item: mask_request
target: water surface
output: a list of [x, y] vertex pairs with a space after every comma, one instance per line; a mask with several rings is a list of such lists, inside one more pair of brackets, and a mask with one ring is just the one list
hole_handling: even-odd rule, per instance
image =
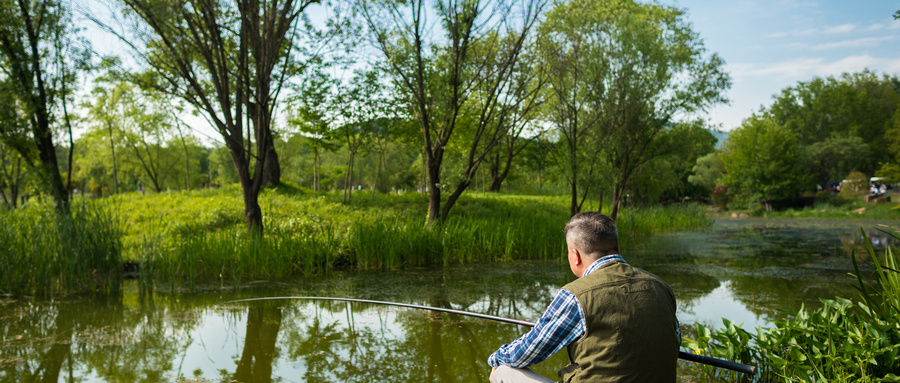
[[[225, 304], [228, 300], [264, 296], [329, 296], [394, 301], [458, 309], [532, 321], [536, 320], [560, 286], [574, 279], [560, 254], [560, 260], [374, 272], [341, 272], [331, 276], [283, 282], [256, 281], [240, 289], [211, 289], [190, 293], [158, 292], [142, 294], [136, 283], [127, 283], [123, 292], [117, 296], [43, 301], [21, 298], [0, 300], [0, 381], [89, 382], [220, 382], [467, 382], [484, 381], [490, 371], [484, 361], [493, 350], [524, 332], [526, 328], [453, 315], [374, 305], [291, 300]], [[865, 262], [865, 243], [859, 231], [861, 225], [872, 235], [874, 246], [883, 247], [887, 237], [874, 229], [878, 223], [799, 220], [741, 220], [719, 222], [709, 231], [671, 233], [644, 238], [623, 238], [623, 256], [631, 263], [659, 275], [672, 286], [679, 303], [679, 318], [686, 328], [697, 322], [716, 327], [724, 316], [751, 330], [784, 317], [783, 311], [818, 306], [820, 297], [855, 296], [848, 273], [853, 271], [850, 254], [854, 252]], [[561, 352], [535, 368], [550, 377], [567, 362]], [[691, 374], [686, 361], [680, 370], [683, 375]]]

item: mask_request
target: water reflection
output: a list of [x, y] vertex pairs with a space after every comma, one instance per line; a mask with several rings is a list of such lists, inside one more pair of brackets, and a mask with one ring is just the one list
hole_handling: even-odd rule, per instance
[[[485, 380], [489, 371], [484, 361], [493, 350], [524, 332], [524, 328], [451, 315], [344, 302], [274, 301], [221, 305], [228, 300], [260, 296], [308, 295], [354, 297], [444, 307], [535, 321], [560, 287], [574, 278], [562, 260], [383, 272], [349, 273], [248, 290], [183, 294], [164, 293], [142, 294], [136, 285], [129, 285], [120, 295], [60, 301], [0, 300], [0, 382], [169, 382], [173, 381], [284, 382], [468, 382]], [[818, 305], [818, 298], [855, 294], [847, 275], [852, 269], [849, 253], [862, 251], [866, 245], [856, 223], [840, 226], [832, 224], [797, 226], [785, 222], [721, 222], [711, 231], [660, 235], [623, 244], [623, 253], [630, 262], [657, 274], [671, 284], [678, 299], [680, 320], [687, 325], [698, 322], [717, 327], [724, 316], [751, 329], [781, 317], [780, 309], [794, 310]], [[559, 354], [535, 368], [544, 375], [555, 376], [556, 369], [566, 364], [565, 355]], [[876, 245], [883, 246], [887, 237], [873, 232]]]

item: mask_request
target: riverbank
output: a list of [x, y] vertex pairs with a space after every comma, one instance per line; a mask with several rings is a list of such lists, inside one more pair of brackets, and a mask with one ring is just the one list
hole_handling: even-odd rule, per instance
[[[152, 194], [126, 193], [86, 203], [108, 213], [117, 224], [121, 264], [125, 265], [143, 281], [190, 288], [196, 283], [217, 282], [224, 286], [258, 280], [274, 280], [325, 273], [337, 269], [394, 269], [436, 265], [560, 258], [566, 249], [561, 234], [563, 225], [568, 219], [568, 200], [564, 197], [466, 193], [457, 203], [446, 222], [430, 229], [426, 227], [427, 208], [426, 197], [420, 193], [388, 194], [355, 193], [352, 204], [342, 204], [339, 193], [318, 193], [286, 186], [264, 190], [260, 196], [265, 234], [262, 239], [251, 238], [246, 234], [240, 190], [235, 185], [222, 188]], [[709, 227], [713, 222], [705, 207], [693, 205], [668, 207], [625, 208], [618, 219], [622, 237], [642, 236], [669, 230], [690, 230]], [[37, 207], [27, 206], [19, 210], [0, 214], [0, 220], [12, 228], [6, 235], [12, 238], [31, 236], [19, 218]], [[25, 253], [16, 256], [21, 265], [30, 263], [30, 257]], [[7, 291], [20, 288], [4, 287]]]
[[758, 205], [751, 209], [730, 209], [716, 214], [719, 219], [756, 217], [761, 218], [814, 218], [844, 220], [877, 220], [881, 219], [894, 220], [900, 220], [900, 195], [892, 194], [892, 202], [884, 203], [868, 203], [862, 199], [845, 199], [838, 196], [819, 199], [809, 206], [798, 208], [790, 208], [767, 211], [762, 205]]

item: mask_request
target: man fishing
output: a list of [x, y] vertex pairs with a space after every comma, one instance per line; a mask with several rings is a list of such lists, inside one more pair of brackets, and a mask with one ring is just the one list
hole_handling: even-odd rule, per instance
[[670, 287], [657, 276], [631, 266], [621, 257], [615, 223], [609, 216], [594, 212], [585, 212], [574, 215], [565, 228], [568, 261], [572, 271], [578, 279], [562, 287], [532, 330], [510, 343], [502, 346], [487, 359], [492, 369], [490, 379], [493, 383], [554, 382], [528, 368], [544, 360], [566, 346], [571, 364], [558, 372], [563, 382], [676, 382], [676, 361], [679, 355], [680, 333], [675, 315], [676, 307], [674, 295]]

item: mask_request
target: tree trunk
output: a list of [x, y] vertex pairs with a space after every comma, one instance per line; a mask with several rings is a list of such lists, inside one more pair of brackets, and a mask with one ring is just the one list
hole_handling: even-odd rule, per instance
[[[503, 183], [507, 177], [509, 173], [511, 167], [512, 161], [517, 152], [512, 149], [514, 148], [508, 147], [507, 154], [503, 168], [495, 178], [492, 173], [492, 178], [491, 191], [499, 191]], [[498, 169], [499, 167], [499, 154], [498, 156]]]
[[377, 189], [383, 161], [384, 153], [383, 151], [379, 153], [377, 161], [377, 165], [375, 178], [373, 184], [372, 192], [372, 196], [374, 199], [376, 189]]
[[176, 121], [176, 126], [178, 129], [179, 134], [185, 155], [185, 183], [186, 181], [185, 189], [190, 191], [191, 186], [190, 182], [189, 153], [184, 136], [182, 132], [178, 121]]
[[604, 192], [601, 190], [599, 193], [598, 209], [597, 210], [598, 213], [602, 213], [603, 202], [604, 198]]
[[[30, 119], [34, 141], [37, 148], [44, 175], [49, 185], [57, 210], [61, 212], [68, 212], [69, 204], [69, 196], [61, 177], [51, 129], [49, 97], [44, 81], [43, 69], [41, 65], [40, 45], [40, 23], [44, 21], [41, 17], [37, 22], [37, 26], [30, 12], [29, 6], [25, 1], [21, 0], [18, 3], [24, 21], [30, 54], [22, 58], [22, 64], [31, 66], [30, 74], [21, 65], [13, 69], [11, 77], [16, 77], [16, 83], [26, 89], [30, 97], [29, 103], [33, 110], [33, 114]], [[32, 93], [37, 89], [37, 94]], [[27, 153], [21, 153], [24, 157]]]
[[570, 213], [570, 217], [580, 212], [578, 201], [577, 188], [577, 166], [573, 152], [573, 156], [571, 166], [572, 173], [571, 184], [571, 194]]
[[320, 162], [320, 157], [318, 149], [314, 149], [314, 164], [313, 187], [313, 191], [319, 191], [319, 184]]
[[616, 220], [620, 209], [621, 200], [622, 196], [622, 192], [618, 186], [619, 185], [614, 186], [613, 194], [611, 210], [610, 217], [614, 220]]
[[347, 173], [345, 176], [345, 187], [343, 199], [343, 203], [350, 204], [352, 191], [352, 171], [355, 153], [352, 150], [349, 154]]
[[113, 176], [113, 188], [114, 194], [118, 194], [117, 166], [113, 136], [112, 125], [111, 123], [107, 121], [107, 128], [108, 126], [110, 145], [112, 158]]
[[429, 162], [427, 172], [429, 184], [425, 185], [429, 196], [428, 219], [428, 228], [432, 227], [434, 221], [438, 220], [442, 221], [444, 217], [441, 214], [441, 199], [440, 176], [440, 167]]
[[494, 192], [499, 192], [502, 183], [502, 179], [500, 177], [500, 168], [499, 153], [495, 153], [492, 157], [488, 166], [491, 180], [490, 186], [487, 190]]
[[268, 144], [268, 150], [266, 154], [263, 169], [263, 185], [276, 186], [280, 185], [281, 169], [278, 156], [275, 148], [273, 136], [269, 133]]
[[[229, 148], [229, 152], [232, 158], [241, 186], [242, 194], [245, 210], [245, 220], [247, 225], [248, 233], [252, 236], [262, 236], [263, 230], [262, 213], [258, 198], [261, 187], [261, 177], [251, 177], [249, 162], [243, 156], [243, 147]], [[254, 174], [260, 174], [262, 166], [258, 161], [254, 168]]]

